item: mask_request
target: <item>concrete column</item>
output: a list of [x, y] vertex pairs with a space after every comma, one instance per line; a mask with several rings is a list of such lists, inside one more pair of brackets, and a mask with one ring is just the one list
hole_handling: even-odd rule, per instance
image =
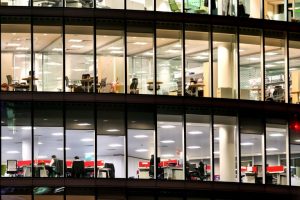
[[220, 165], [220, 181], [236, 182], [235, 181], [235, 130], [234, 126], [230, 126], [222, 125], [219, 129], [219, 135], [220, 141], [219, 139]]
[[31, 152], [31, 141], [30, 139], [26, 139], [22, 141], [22, 160], [31, 160], [31, 155], [32, 157]]
[[261, 8], [259, 7], [261, 7], [260, 2], [262, 0], [251, 0], [250, 3], [250, 17], [253, 18], [260, 18], [260, 12]]
[[225, 88], [232, 88], [233, 86], [233, 76], [232, 78], [233, 72], [233, 64], [232, 60], [233, 60], [231, 43], [220, 43], [218, 47], [218, 88], [222, 87]]

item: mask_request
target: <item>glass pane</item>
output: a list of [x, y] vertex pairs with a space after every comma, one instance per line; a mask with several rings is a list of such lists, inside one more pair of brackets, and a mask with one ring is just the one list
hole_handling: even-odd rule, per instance
[[156, 0], [156, 11], [171, 12], [182, 12], [182, 6], [183, 8], [182, 1], [183, 0], [167, 0], [169, 1], [163, 0]]
[[228, 27], [215, 26], [213, 36], [213, 67], [214, 71], [213, 72], [213, 92], [214, 92], [213, 96], [217, 98], [224, 98], [237, 99], [237, 63], [236, 59], [237, 55], [236, 38], [236, 29]]
[[287, 156], [288, 148], [287, 144], [288, 139], [287, 126], [286, 122], [284, 120], [272, 119], [267, 119], [266, 130], [266, 184], [284, 185], [288, 185], [287, 173], [286, 175], [287, 169]]
[[268, 31], [267, 30], [265, 40], [265, 101], [285, 102], [285, 58], [284, 54], [285, 50], [285, 41], [283, 32]]
[[209, 12], [209, 4], [208, 0], [184, 0], [185, 6], [184, 11], [187, 13], [206, 14], [210, 13]]
[[154, 92], [153, 81], [154, 83], [154, 74], [153, 41], [153, 32], [154, 32], [152, 23], [142, 22], [136, 22], [132, 21], [128, 23], [127, 34], [127, 68], [128, 66], [127, 73], [128, 73], [127, 78], [128, 81], [127, 90], [129, 94], [153, 94]]
[[1, 0], [1, 6], [30, 6], [31, 4], [30, 2], [32, 1], [29, 0]]
[[65, 7], [83, 8], [93, 8], [93, 0], [76, 1], [72, 1], [66, 0], [65, 3]]
[[[81, 103], [77, 103], [71, 104], [71, 103], [66, 105], [66, 148], [65, 146], [66, 154], [66, 176], [76, 178], [89, 178], [94, 177], [95, 143], [94, 115], [94, 110], [93, 105], [89, 104]], [[63, 151], [63, 148], [59, 148], [58, 150]]]
[[236, 16], [237, 14], [237, 9], [236, 2], [238, 1], [232, 0], [211, 0], [211, 2], [212, 14], [216, 15], [229, 16]]
[[7, 102], [3, 103], [1, 130], [1, 166], [5, 169], [5, 173], [1, 173], [2, 177], [32, 177], [32, 138], [31, 115], [30, 104], [25, 102], [21, 103]]
[[[264, 0], [264, 11], [265, 19], [281, 21], [286, 21], [286, 20], [285, 5], [286, 7], [285, 1], [278, 1], [268, 0]], [[289, 13], [290, 15], [290, 12]]]
[[154, 11], [153, 10], [154, 3], [153, 1], [155, 0], [130, 0], [126, 1], [127, 5], [127, 9], [140, 10]]
[[66, 92], [93, 92], [94, 78], [94, 67], [93, 44], [93, 27], [89, 26], [67, 25], [65, 30], [66, 32], [65, 39], [66, 43], [65, 48], [66, 56], [65, 60], [66, 70]]
[[239, 14], [239, 17], [252, 18], [256, 18], [260, 19], [261, 17], [261, 0], [239, 0], [238, 10]]
[[290, 137], [290, 171], [291, 185], [294, 186], [300, 186], [300, 122], [299, 118], [300, 119], [298, 114], [296, 114], [292, 117], [291, 117], [289, 125]]
[[181, 114], [165, 112], [162, 108], [162, 110], [158, 112], [157, 119], [157, 141], [158, 145], [157, 150], [158, 155], [156, 160], [158, 164], [156, 175], [157, 175], [157, 179], [178, 180], [184, 180], [185, 174], [184, 176], [183, 169], [184, 165], [183, 160], [184, 155], [183, 144], [183, 117]]
[[236, 126], [237, 122], [237, 118], [234, 116], [220, 116], [216, 115], [214, 118], [214, 173], [215, 171], [214, 178], [215, 181], [234, 182], [238, 182], [237, 165], [237, 148], [238, 150], [237, 141], [237, 128]]
[[63, 200], [64, 198], [64, 187], [34, 187], [33, 190], [34, 200]]
[[62, 26], [37, 26], [39, 25], [33, 27], [34, 35], [33, 34], [34, 42], [33, 46], [34, 52], [34, 70], [37, 77], [36, 83], [37, 91], [58, 92], [63, 92], [63, 61], [62, 30]]
[[240, 61], [240, 99], [252, 100], [256, 100], [258, 101], [263, 100], [261, 95], [262, 91], [262, 77], [261, 72], [262, 74], [261, 59], [261, 34], [260, 30], [255, 29], [241, 28], [240, 31], [240, 45], [239, 50], [240, 58], [239, 63]]
[[[1, 91], [31, 91], [32, 82], [31, 69], [31, 30], [29, 24], [1, 24], [1, 66], [1, 81], [2, 79], [1, 87]], [[33, 85], [36, 90], [36, 84], [35, 79]]]
[[125, 157], [126, 159], [125, 150], [125, 136], [126, 132], [125, 127], [125, 118], [124, 120], [125, 113], [125, 109], [123, 105], [109, 104], [102, 104], [98, 105], [97, 112], [97, 178], [126, 178], [126, 170]]
[[210, 74], [211, 69], [209, 59], [209, 38], [208, 27], [199, 25], [188, 24], [186, 28], [185, 37], [185, 51], [186, 57], [185, 82], [185, 96], [206, 97], [210, 97], [210, 92], [211, 72]]
[[64, 145], [64, 141], [63, 132], [64, 134], [63, 121], [62, 117], [63, 115], [62, 108], [62, 104], [58, 103], [35, 103], [34, 106], [34, 158], [35, 170], [34, 177], [62, 177], [64, 173], [64, 157], [62, 149]]
[[287, 20], [294, 22], [299, 22], [300, 18], [300, 7], [299, 9], [300, 4], [300, 0], [288, 0], [288, 15], [289, 19]]
[[157, 31], [157, 72], [157, 88], [161, 88], [157, 92], [158, 95], [167, 95], [182, 96], [183, 88], [182, 77], [183, 79], [182, 70], [182, 39], [181, 41], [182, 36], [181, 29], [180, 25], [176, 24], [166, 25], [168, 24], [159, 24]]
[[289, 42], [289, 83], [290, 91], [289, 98], [289, 102], [295, 104], [299, 104], [300, 100], [299, 101], [300, 89], [300, 68], [299, 64], [300, 60], [299, 52], [300, 48], [300, 42], [299, 37], [300, 39], [300, 34], [294, 33], [290, 33]]
[[124, 25], [122, 21], [114, 21], [108, 20], [104, 21], [100, 20], [97, 23], [97, 34], [96, 38], [97, 44], [97, 75], [99, 80], [99, 84], [97, 86], [97, 93], [125, 93], [125, 75], [124, 38]]
[[103, 1], [96, 1], [96, 7], [102, 9], [100, 8], [105, 9], [124, 9], [124, 0], [107, 0]]
[[186, 114], [186, 173], [186, 179], [189, 180], [210, 181], [211, 159], [211, 148], [210, 119], [210, 115], [204, 115], [200, 113], [198, 114]]
[[33, 6], [38, 7], [63, 7], [63, 0], [56, 0], [52, 1], [54, 0], [50, 1], [52, 0], [47, 1], [33, 0]]
[[153, 107], [144, 105], [138, 106], [134, 105], [130, 105], [128, 109], [127, 128], [128, 126], [128, 177], [131, 178], [145, 179], [154, 178], [155, 164], [154, 165], [155, 143], [155, 139], [154, 135], [155, 131], [154, 115], [153, 110], [155, 110]]

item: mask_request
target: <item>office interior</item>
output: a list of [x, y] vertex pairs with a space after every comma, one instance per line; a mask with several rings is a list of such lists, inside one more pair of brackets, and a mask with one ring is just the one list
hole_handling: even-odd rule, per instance
[[[14, 102], [3, 102], [3, 109], [1, 117], [1, 176], [20, 178], [28, 177], [47, 178], [116, 178], [173, 180], [236, 182], [258, 184], [289, 185], [300, 186], [299, 171], [299, 159], [300, 147], [299, 128], [297, 128], [298, 118], [285, 119], [272, 114], [268, 115], [247, 113], [238, 113], [231, 111], [216, 110], [213, 115], [209, 108], [143, 105], [130, 104], [94, 103], [82, 103]], [[61, 162], [61, 166], [50, 164], [53, 154]], [[78, 172], [80, 176], [73, 176]]]
[[[67, 92], [108, 93], [158, 95], [164, 95], [239, 99], [259, 101], [269, 101], [299, 104], [299, 87], [300, 73], [298, 52], [300, 47], [299, 37], [297, 33], [241, 27], [217, 26], [212, 26], [212, 47], [210, 48], [209, 25], [172, 23], [158, 22], [154, 31], [154, 23], [141, 21], [127, 21], [126, 37], [125, 39], [124, 21], [112, 20], [98, 20], [95, 27], [91, 25], [92, 21], [85, 22], [85, 25], [73, 24], [78, 19], [67, 19], [64, 27], [66, 35], [62, 35], [62, 19], [58, 18], [55, 23], [46, 25], [39, 21], [32, 23], [33, 34], [31, 32], [31, 23], [2, 23], [1, 28], [1, 58], [1, 92], [24, 92], [28, 91], [41, 92]], [[290, 37], [287, 43], [286, 33]]]

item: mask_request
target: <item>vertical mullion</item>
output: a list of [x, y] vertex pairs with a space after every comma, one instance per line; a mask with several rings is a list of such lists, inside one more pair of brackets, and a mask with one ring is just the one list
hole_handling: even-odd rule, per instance
[[290, 124], [291, 126], [290, 122], [292, 121], [288, 120], [287, 125], [288, 132], [287, 139], [288, 140], [287, 143], [288, 144], [287, 147], [287, 151], [288, 157], [287, 159], [288, 163], [286, 167], [288, 168], [287, 173], [288, 173], [287, 176], [287, 181], [288, 179], [287, 184], [289, 186], [291, 186], [291, 173], [292, 175], [291, 168], [291, 162], [292, 164], [291, 159], [291, 135]]
[[66, 178], [67, 176], [67, 166], [66, 151], [66, 102], [63, 102], [62, 108], [63, 112], [62, 114], [63, 116], [62, 115], [63, 119], [63, 151], [64, 167], [64, 173], [63, 177]]
[[95, 140], [94, 145], [94, 156], [95, 154], [94, 161], [94, 178], [97, 178], [98, 174], [97, 171], [98, 173], [97, 157], [97, 144], [98, 146], [97, 140], [98, 130], [98, 126], [97, 121], [98, 117], [97, 114], [98, 116], [97, 109], [98, 111], [97, 107], [97, 103], [95, 101], [94, 104], [94, 127], [95, 129], [94, 142]]
[[128, 179], [128, 105], [129, 104], [125, 103], [124, 113], [125, 125], [124, 123], [125, 127], [125, 171], [126, 169], [125, 174], [126, 175], [125, 178]]
[[263, 147], [263, 153], [262, 158], [263, 164], [262, 162], [263, 167], [262, 165], [263, 173], [263, 184], [266, 184], [266, 179], [267, 169], [266, 165], [267, 161], [266, 148], [266, 116], [264, 113], [263, 122], [263, 139], [262, 137], [263, 141], [262, 143]]
[[242, 182], [241, 179], [241, 127], [240, 112], [238, 112], [237, 119], [237, 126], [238, 124], [237, 131], [237, 145], [235, 146], [239, 147], [237, 149], [237, 173], [238, 181], [236, 182], [240, 183]]
[[264, 0], [260, 0], [260, 6], [261, 4], [260, 9], [260, 16], [261, 14], [260, 19], [264, 19]]
[[94, 18], [93, 23], [93, 52], [94, 56], [93, 54], [94, 64], [94, 81], [93, 79], [94, 84], [92, 85], [94, 85], [93, 90], [94, 93], [97, 93], [97, 85], [96, 87], [97, 82], [99, 82], [97, 75], [97, 47], [96, 42], [97, 44], [96, 38], [96, 34], [97, 34], [96, 30], [97, 24], [96, 18]]
[[183, 115], [184, 113], [183, 120], [183, 130], [182, 128], [183, 132], [183, 176], [184, 180], [187, 180], [186, 173], [186, 117], [187, 111], [186, 113], [187, 108], [185, 107], [184, 106], [184, 110]]
[[183, 23], [182, 30], [181, 28], [182, 32], [182, 77], [183, 75], [182, 80], [182, 92], [183, 92], [182, 96], [185, 96], [186, 89], [185, 88], [186, 80], [186, 76], [185, 72], [186, 66], [185, 51], [185, 37], [186, 23]]
[[154, 110], [153, 108], [154, 112], [153, 114], [154, 118], [154, 125], [155, 127], [154, 136], [155, 142], [154, 140], [155, 145], [155, 149], [154, 162], [154, 173], [153, 178], [156, 179], [158, 178], [157, 174], [158, 168], [159, 163], [157, 163], [158, 158], [157, 160], [158, 154], [157, 156], [158, 150], [158, 138], [157, 134], [158, 136], [157, 129], [157, 113], [158, 115], [157, 111], [158, 111], [157, 105], [154, 105]]
[[285, 82], [286, 80], [285, 85], [285, 103], [290, 103], [290, 84], [289, 71], [290, 67], [289, 62], [289, 34], [288, 32], [284, 32], [285, 44], [285, 52], [284, 50], [285, 58]]
[[28, 77], [31, 79], [30, 85], [31, 89], [30, 93], [31, 92], [35, 91], [34, 90], [33, 86], [34, 80], [35, 75], [33, 70], [34, 70], [34, 45], [33, 30], [33, 23], [34, 21], [32, 16], [30, 22], [31, 22], [30, 27], [31, 43], [31, 76]]
[[210, 154], [211, 160], [211, 172], [210, 177], [211, 175], [211, 180], [212, 182], [216, 181], [214, 179], [214, 172], [215, 174], [214, 165], [214, 111], [211, 107], [210, 122], [210, 129], [211, 135], [210, 133], [211, 137], [210, 136], [211, 147], [210, 152], [211, 156]]
[[[31, 163], [31, 173], [32, 171], [31, 177], [35, 177], [34, 160], [34, 113], [33, 102], [32, 100], [30, 105], [31, 117]], [[33, 56], [34, 58], [34, 46], [33, 29], [33, 23], [34, 21], [32, 16], [30, 19], [30, 29], [31, 47], [31, 76], [28, 77], [31, 79], [30, 85], [31, 83], [31, 94], [33, 91], [33, 82], [35, 74], [34, 73], [33, 69], [34, 61]], [[32, 2], [31, 0], [31, 4], [32, 6]]]
[[240, 92], [240, 51], [239, 53], [240, 49], [240, 28], [239, 25], [236, 29], [236, 44], [237, 50], [236, 54], [237, 58], [236, 57], [237, 77], [237, 85], [236, 83], [238, 92], [237, 95], [237, 99], [238, 99], [242, 98], [239, 96], [241, 95]]
[[154, 80], [153, 85], [154, 95], [157, 95], [157, 84], [156, 86], [157, 80], [157, 22], [155, 21], [153, 25], [154, 29], [153, 47], [153, 51], [154, 59], [153, 57], [154, 61], [153, 59], [154, 67]]
[[124, 62], [125, 70], [124, 69], [125, 73], [125, 91], [124, 91], [126, 95], [128, 93], [127, 88], [127, 84], [128, 86], [127, 81], [128, 81], [127, 78], [127, 20], [124, 20], [124, 44], [123, 43], [124, 47], [124, 60], [125, 64]]
[[265, 101], [265, 30], [263, 29], [261, 33], [262, 33], [261, 36], [261, 80], [262, 78], [261, 83], [261, 101]]
[[63, 82], [63, 93], [67, 92], [66, 91], [66, 82], [65, 84], [66, 79], [65, 81], [66, 76], [66, 72], [65, 67], [66, 69], [66, 65], [65, 62], [66, 64], [65, 51], [66, 53], [65, 49], [66, 45], [65, 44], [65, 36], [66, 32], [65, 27], [65, 18], [63, 18], [62, 21], [62, 41], [63, 45], [62, 43], [63, 47], [63, 80], [62, 78]]
[[34, 105], [33, 107], [34, 103], [32, 100], [30, 104], [31, 118], [31, 163], [32, 161], [31, 166], [31, 170], [32, 168], [31, 172], [32, 172], [31, 176], [32, 178], [35, 177], [34, 161]]
[[211, 73], [210, 76], [210, 97], [214, 98], [214, 88], [213, 90], [214, 84], [213, 85], [214, 81], [214, 75], [213, 77], [214, 71], [213, 54], [213, 26], [211, 23], [209, 26], [209, 52], [210, 50], [209, 56], [210, 72]]

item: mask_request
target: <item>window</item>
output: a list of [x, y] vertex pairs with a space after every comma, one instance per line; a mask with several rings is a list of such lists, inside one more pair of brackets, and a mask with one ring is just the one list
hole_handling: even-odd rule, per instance
[[182, 12], [182, 6], [183, 8], [182, 0], [156, 0], [156, 11], [171, 12]]
[[53, 1], [49, 0], [51, 1], [33, 1], [33, 6], [36, 7], [63, 7], [63, 1], [65, 0], [59, 0]]
[[290, 117], [289, 125], [290, 137], [290, 173], [291, 185], [294, 186], [300, 186], [300, 177], [299, 173], [300, 167], [300, 161], [299, 157], [300, 149], [300, 139], [299, 119], [299, 115], [295, 114], [294, 115]]
[[127, 9], [140, 10], [154, 11], [153, 10], [154, 4], [153, 0], [130, 0], [126, 1], [127, 3]]
[[238, 9], [239, 18], [240, 17], [249, 18], [256, 18], [260, 19], [261, 17], [261, 1], [263, 0], [239, 0]]
[[300, 35], [296, 33], [290, 33], [289, 38], [289, 60], [288, 58], [289, 64], [289, 83], [290, 91], [289, 89], [290, 94], [289, 95], [289, 99], [290, 103], [297, 104], [299, 104], [300, 100], [299, 98], [300, 92], [300, 83], [299, 85], [300, 77], [300, 68], [298, 64], [300, 60], [299, 54], [300, 42], [299, 37]]
[[107, 0], [103, 1], [96, 1], [96, 7], [102, 9], [124, 9], [124, 0]]
[[[274, 20], [281, 21], [286, 21], [286, 1], [280, 1], [264, 0], [264, 19]], [[290, 14], [292, 12], [289, 12], [289, 16]]]
[[30, 2], [32, 1], [26, 0], [1, 0], [1, 6], [31, 6], [31, 3]]
[[185, 6], [184, 11], [187, 13], [205, 14], [211, 13], [209, 11], [209, 4], [208, 0], [184, 0]]
[[236, 6], [237, 1], [233, 0], [209, 0], [211, 1], [211, 5], [212, 13], [213, 15], [230, 16], [237, 16], [237, 4]]
[[93, 4], [93, 0], [75, 1], [68, 1], [66, 0], [65, 3], [65, 7], [81, 8], [93, 8], [94, 6]]

